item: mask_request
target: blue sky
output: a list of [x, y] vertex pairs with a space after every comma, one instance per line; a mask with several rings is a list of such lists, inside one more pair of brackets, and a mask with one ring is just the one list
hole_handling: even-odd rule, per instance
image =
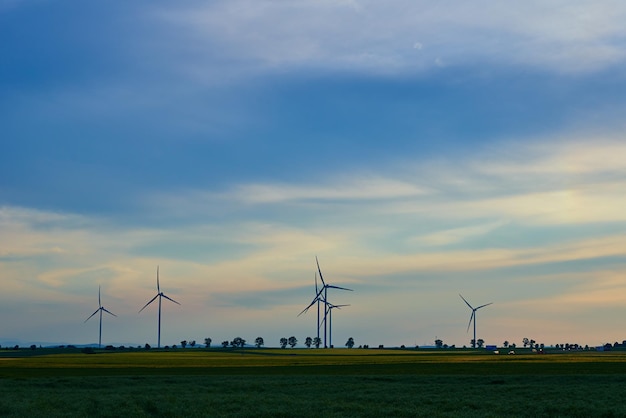
[[529, 337], [546, 344], [573, 342], [592, 345], [624, 340], [626, 244], [626, 146], [623, 117], [626, 106], [626, 29], [626, 6], [616, 1], [443, 2], [403, 1], [230, 1], [134, 2], [130, 4], [0, 0], [0, 141], [0, 272], [1, 341], [97, 342], [97, 324], [83, 322], [97, 307], [97, 287], [102, 286], [104, 306], [119, 316], [104, 319], [103, 342], [156, 344], [156, 309], [136, 313], [154, 294], [156, 267], [160, 266], [163, 291], [183, 305], [164, 305], [163, 344], [210, 337], [216, 342], [240, 336], [250, 341], [261, 335], [272, 346], [283, 336], [315, 336], [315, 317], [296, 315], [314, 296], [315, 255], [328, 282], [354, 289], [354, 293], [331, 293], [332, 303], [352, 305], [334, 313], [335, 344], [354, 337], [356, 344], [429, 345], [437, 338], [458, 346], [470, 343], [466, 328], [470, 313], [458, 293], [476, 305], [495, 302], [478, 313], [478, 335], [493, 345]]

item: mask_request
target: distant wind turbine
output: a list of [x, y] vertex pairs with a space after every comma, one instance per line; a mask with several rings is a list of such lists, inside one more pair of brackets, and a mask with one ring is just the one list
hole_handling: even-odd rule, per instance
[[95, 315], [99, 312], [99, 348], [101, 348], [102, 325], [102, 313], [105, 312], [113, 316], [117, 316], [102, 306], [101, 301], [101, 287], [99, 286], [98, 298], [99, 304], [99, 308], [83, 322], [85, 323]]
[[159, 268], [157, 265], [157, 294], [138, 312], [140, 313], [142, 311], [155, 300], [158, 298], [159, 299], [158, 314], [158, 348], [160, 348], [161, 330], [161, 306], [162, 298], [167, 299], [179, 305], [180, 303], [172, 299], [160, 291], [159, 276]]
[[472, 311], [468, 325], [468, 326], [467, 330], [468, 332], [473, 320], [473, 339], [472, 348], [475, 348], [477, 343], [476, 336], [476, 311], [479, 309], [487, 306], [492, 304], [494, 303], [489, 303], [479, 306], [475, 308], [471, 306], [467, 300], [460, 294], [459, 295], [467, 305]]
[[[332, 349], [333, 346], [332, 341], [332, 310], [336, 308], [347, 307], [345, 306], [350, 306], [349, 304], [335, 305], [329, 302], [326, 303], [328, 316], [329, 338], [329, 345]], [[325, 316], [324, 320], [324, 322], [326, 318]]]
[[[319, 275], [320, 279], [322, 283], [322, 287], [318, 290], [316, 296], [312, 301], [304, 310], [300, 312], [298, 316], [308, 311], [308, 309], [316, 303], [318, 303], [318, 331], [320, 326], [319, 315], [319, 302], [323, 302], [325, 304], [324, 311], [324, 319], [321, 321], [324, 322], [324, 348], [327, 348], [327, 323], [326, 319], [329, 312], [328, 307], [328, 300], [327, 295], [328, 289], [336, 289], [343, 290], [352, 291], [352, 289], [345, 288], [328, 284], [324, 281], [322, 273], [319, 264], [318, 258], [316, 256], [316, 262]], [[316, 290], [317, 288], [317, 280], [316, 282]]]

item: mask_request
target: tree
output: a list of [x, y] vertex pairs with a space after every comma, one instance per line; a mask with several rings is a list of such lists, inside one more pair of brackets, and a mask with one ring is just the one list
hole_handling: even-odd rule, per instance
[[221, 343], [223, 348], [227, 348], [229, 344], [229, 341], [226, 340]]
[[246, 341], [240, 337], [235, 337], [231, 343], [230, 344], [234, 347], [238, 347], [242, 348], [246, 345], [245, 344]]
[[530, 342], [530, 340], [529, 339], [525, 337], [525, 339], [524, 337], [522, 342], [523, 342], [524, 349], [525, 348], [526, 348]]
[[504, 341], [503, 346], [504, 348], [508, 348], [509, 344], [509, 343], [508, 341]]
[[293, 348], [297, 345], [298, 341], [295, 336], [290, 336], [288, 340], [288, 344]]
[[283, 336], [280, 340], [280, 347], [284, 349], [284, 347], [285, 349], [288, 343], [288, 339], [284, 337]]
[[196, 343], [196, 341], [194, 340], [193, 340], [189, 341], [190, 348], [191, 346], [192, 348], [195, 347]]
[[350, 349], [353, 348], [354, 344], [354, 340], [353, 337], [349, 337], [349, 338], [345, 345]]
[[151, 347], [147, 342], [144, 347], [146, 349], [144, 350], [148, 350], [152, 348]]
[[206, 348], [210, 348], [212, 341], [212, 339], [208, 337], [204, 339], [204, 343], [206, 347]]
[[313, 338], [313, 345], [316, 347], [314, 348], [319, 348], [322, 342], [320, 337], [317, 337]]
[[258, 349], [259, 348], [264, 345], [264, 341], [262, 337], [257, 337], [255, 340], [255, 345]]
[[188, 341], [185, 340], [181, 341], [181, 345], [183, 349], [186, 348], [187, 344], [187, 342]]
[[482, 348], [484, 343], [484, 340], [483, 339], [479, 339], [478, 338], [477, 343], [478, 348]]
[[306, 343], [304, 343], [307, 348], [310, 348], [313, 342], [313, 339], [310, 337], [306, 337], [305, 342]]
[[436, 339], [435, 342], [435, 346], [438, 348], [442, 348], [443, 344], [443, 341], [440, 339]]

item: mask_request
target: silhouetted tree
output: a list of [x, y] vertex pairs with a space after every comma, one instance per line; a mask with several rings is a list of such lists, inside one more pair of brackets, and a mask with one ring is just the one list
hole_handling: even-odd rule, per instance
[[151, 347], [147, 342], [144, 347], [146, 349], [144, 350], [148, 350], [152, 348]]
[[230, 344], [234, 347], [239, 347], [243, 348], [245, 345], [245, 343], [246, 341], [240, 337], [235, 337], [233, 341]]
[[522, 342], [523, 342], [524, 349], [525, 348], [526, 348], [530, 342], [530, 340], [529, 339], [525, 337], [525, 339], [524, 337]]
[[258, 349], [259, 348], [264, 345], [264, 341], [262, 337], [257, 337], [255, 340], [255, 345]]
[[226, 340], [221, 343], [223, 348], [227, 348], [229, 344], [229, 341]]
[[212, 339], [208, 337], [204, 339], [204, 343], [206, 348], [210, 348], [212, 341]]
[[188, 341], [185, 340], [181, 341], [181, 345], [183, 349], [186, 348], [187, 344], [187, 342]]
[[353, 347], [355, 343], [354, 344], [354, 339], [352, 337], [348, 337], [350, 338], [348, 339], [345, 345], [350, 349], [353, 348]]
[[190, 348], [191, 346], [192, 348], [195, 347], [196, 343], [196, 341], [194, 340], [193, 340], [189, 341]]
[[288, 344], [293, 348], [297, 345], [298, 341], [295, 336], [290, 336], [288, 340]]
[[310, 348], [313, 342], [313, 339], [310, 337], [306, 337], [305, 342], [306, 343], [304, 343], [307, 348]]
[[441, 339], [437, 339], [436, 338], [435, 343], [436, 348], [442, 348], [443, 344], [443, 341]]
[[284, 349], [284, 347], [285, 349], [288, 343], [288, 339], [284, 337], [283, 336], [280, 340], [280, 347]]
[[509, 344], [509, 343], [508, 341], [504, 341], [503, 346], [504, 348], [508, 348]]
[[483, 339], [479, 339], [478, 338], [477, 343], [478, 348], [482, 348], [484, 343], [484, 340]]
[[316, 347], [314, 348], [319, 348], [322, 342], [320, 337], [317, 337], [313, 338], [313, 345]]

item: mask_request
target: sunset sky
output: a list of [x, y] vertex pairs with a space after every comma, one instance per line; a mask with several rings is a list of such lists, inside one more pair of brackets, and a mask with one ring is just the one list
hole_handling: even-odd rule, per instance
[[137, 311], [156, 294], [156, 268], [160, 267], [161, 289], [182, 306], [164, 301], [162, 345], [212, 337], [214, 344], [239, 336], [251, 343], [260, 335], [272, 347], [283, 337], [315, 337], [315, 312], [297, 316], [315, 295], [316, 255], [326, 281], [354, 292], [329, 291], [330, 303], [351, 305], [333, 312], [333, 344], [342, 347], [350, 336], [357, 345], [432, 345], [437, 337], [449, 344], [470, 345], [469, 311], [459, 294], [475, 305], [494, 303], [478, 311], [478, 337], [493, 345], [530, 338], [545, 344], [570, 343], [597, 345], [626, 339], [626, 4], [622, 1], [471, 1], [251, 0], [98, 2], [30, 0], [0, 0], [0, 344], [93, 343], [98, 341], [97, 318], [83, 322], [98, 306], [98, 286], [102, 286], [102, 305], [119, 317], [104, 317], [103, 344], [157, 344], [157, 305]]

